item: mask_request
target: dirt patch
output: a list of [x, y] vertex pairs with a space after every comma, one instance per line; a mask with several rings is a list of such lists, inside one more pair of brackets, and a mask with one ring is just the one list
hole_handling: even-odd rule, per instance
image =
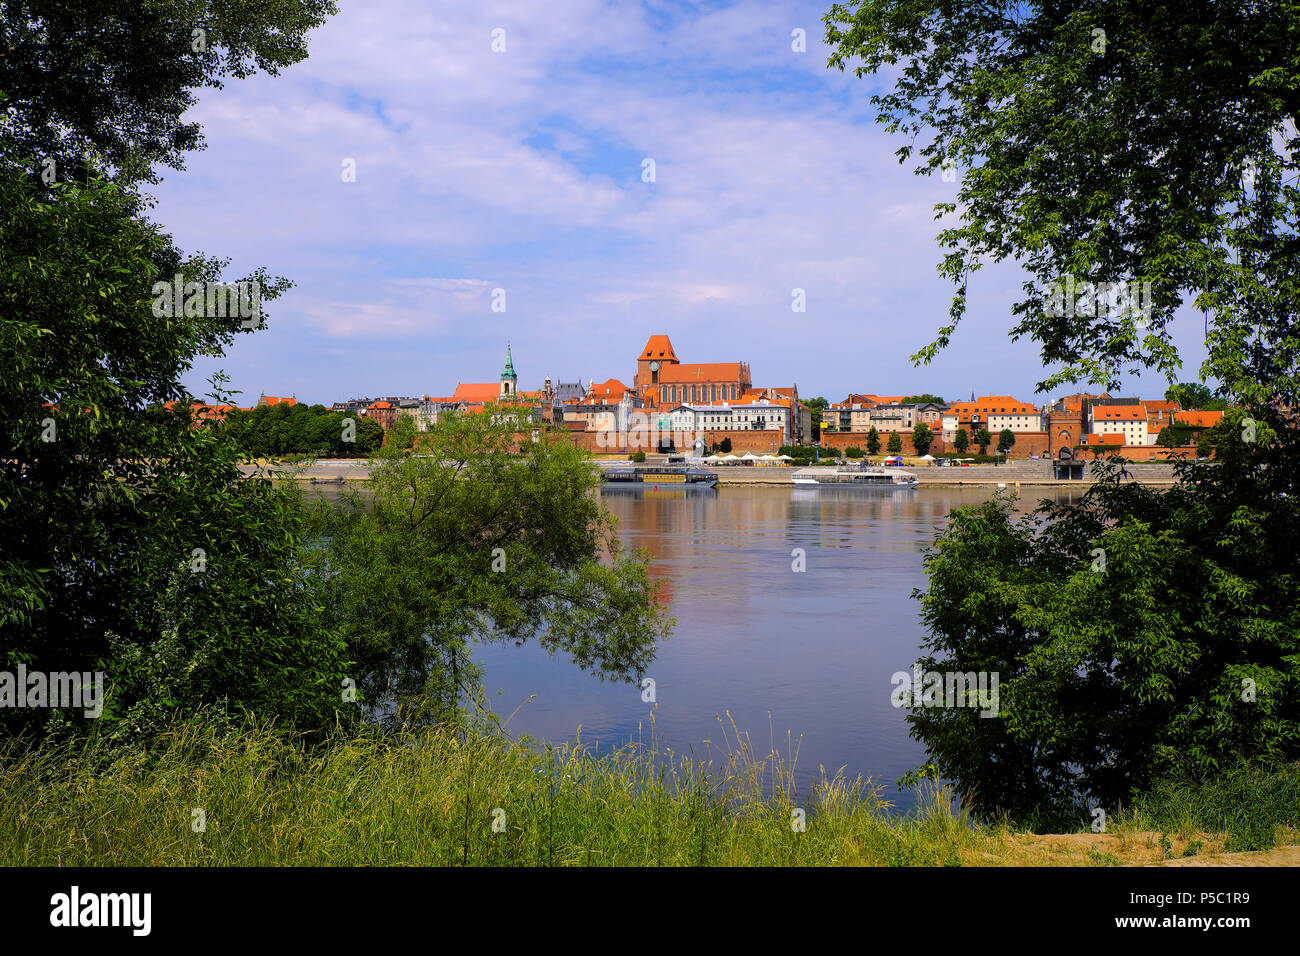
[[1122, 831], [1113, 833], [1035, 834], [1008, 834], [992, 837], [986, 848], [967, 851], [962, 862], [978, 866], [1300, 866], [1300, 845], [1287, 845], [1257, 852], [1225, 852], [1223, 834], [1198, 833], [1189, 838], [1155, 832]]

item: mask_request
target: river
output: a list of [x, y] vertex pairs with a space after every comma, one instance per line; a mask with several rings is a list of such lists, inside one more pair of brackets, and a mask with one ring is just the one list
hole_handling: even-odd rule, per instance
[[[912, 590], [926, 585], [921, 556], [954, 507], [986, 501], [993, 489], [961, 487], [892, 492], [728, 486], [713, 492], [606, 493], [603, 502], [619, 519], [623, 544], [652, 554], [651, 575], [662, 583], [678, 625], [645, 675], [653, 679], [658, 746], [678, 753], [717, 754], [723, 741], [718, 718], [747, 732], [760, 758], [774, 741], [785, 754], [788, 731], [798, 750], [796, 777], [802, 791], [824, 768], [886, 785], [886, 797], [905, 810], [912, 794], [897, 792], [894, 781], [924, 760], [923, 746], [909, 737], [904, 710], [890, 706], [891, 674], [911, 669], [924, 636]], [[478, 653], [493, 709], [504, 718], [514, 712], [508, 729], [554, 742], [580, 737], [603, 750], [631, 742], [650, 743], [650, 711], [641, 687], [603, 682], [578, 670], [565, 656], [550, 657], [535, 645], [482, 646]], [[1030, 510], [1045, 493], [1062, 502], [1079, 492], [1024, 489], [1018, 510]], [[796, 549], [802, 549], [804, 571], [796, 571]]]

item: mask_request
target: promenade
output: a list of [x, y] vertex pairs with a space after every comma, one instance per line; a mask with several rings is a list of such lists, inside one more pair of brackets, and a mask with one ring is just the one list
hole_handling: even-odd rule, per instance
[[[920, 486], [951, 486], [1064, 487], [1089, 485], [1096, 479], [1091, 461], [1086, 464], [1083, 479], [1059, 480], [1053, 477], [1052, 462], [1045, 460], [1013, 460], [1001, 465], [974, 465], [963, 468], [933, 467], [902, 467], [916, 475]], [[337, 484], [344, 482], [361, 482], [369, 479], [371, 467], [366, 460], [321, 460], [309, 466], [270, 464], [263, 466], [274, 473], [284, 474], [306, 482]], [[711, 469], [719, 475], [719, 485], [764, 485], [792, 487], [790, 474], [798, 469], [786, 466], [720, 466]], [[1134, 481], [1154, 486], [1172, 486], [1175, 482], [1172, 463], [1131, 463], [1127, 467]], [[245, 474], [253, 474], [255, 466], [240, 466]], [[621, 462], [598, 462], [601, 467], [615, 466]], [[835, 466], [820, 466], [829, 473]]]

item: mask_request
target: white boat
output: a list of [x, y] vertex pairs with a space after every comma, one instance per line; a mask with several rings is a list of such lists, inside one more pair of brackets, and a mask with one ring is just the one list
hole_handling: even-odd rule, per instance
[[817, 469], [805, 469], [794, 472], [791, 477], [792, 482], [798, 487], [875, 488], [890, 490], [917, 488], [918, 480], [916, 474], [893, 467], [860, 466], [843, 466], [832, 471]]

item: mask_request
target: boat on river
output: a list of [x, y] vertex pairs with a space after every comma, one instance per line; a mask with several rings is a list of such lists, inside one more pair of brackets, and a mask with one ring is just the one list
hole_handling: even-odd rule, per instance
[[604, 469], [602, 473], [602, 489], [622, 489], [633, 490], [656, 489], [660, 487], [690, 490], [705, 490], [715, 488], [718, 482], [718, 473], [686, 466], [659, 465], [639, 465], [635, 466], [621, 466]]
[[802, 469], [792, 474], [791, 481], [798, 487], [860, 488], [867, 489], [900, 490], [913, 489], [919, 484], [916, 474], [893, 467], [888, 468], [862, 465], [846, 465], [829, 471], [821, 469]]

